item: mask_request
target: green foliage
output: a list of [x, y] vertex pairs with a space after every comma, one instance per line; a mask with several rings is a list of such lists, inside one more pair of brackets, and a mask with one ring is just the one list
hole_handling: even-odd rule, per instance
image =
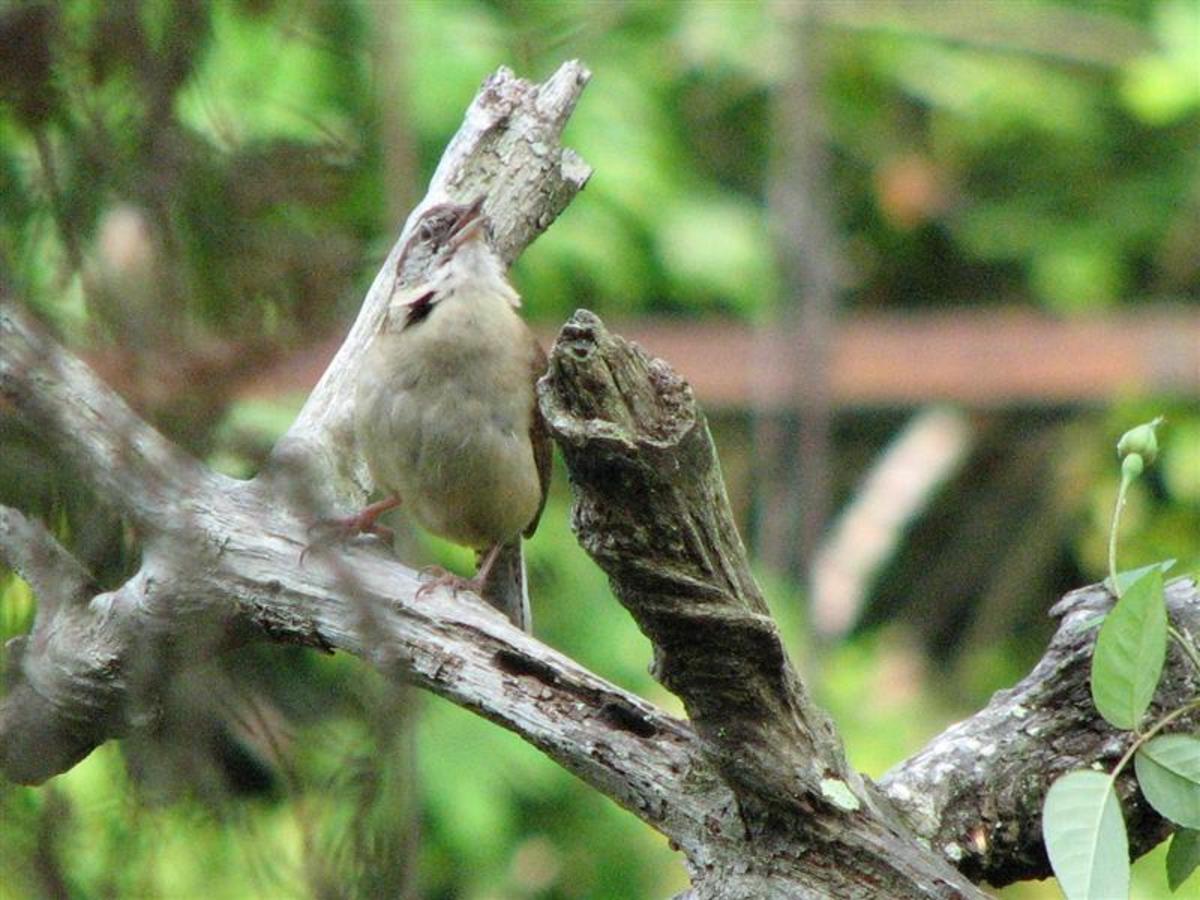
[[1168, 125], [1181, 119], [1200, 106], [1200, 81], [1197, 77], [1195, 60], [1200, 56], [1200, 7], [1188, 0], [1169, 0], [1155, 5], [1152, 26], [1160, 47], [1159, 52], [1135, 60], [1126, 68], [1120, 91], [1125, 105], [1142, 120], [1155, 125]]
[[1149, 802], [1160, 814], [1183, 827], [1193, 829], [1200, 828], [1200, 739], [1187, 735], [1176, 734], [1157, 737], [1141, 746], [1135, 756], [1135, 765], [1139, 786]]
[[1128, 730], [1137, 729], [1152, 699], [1164, 665], [1167, 643], [1167, 621], [1161, 572], [1156, 567], [1133, 584], [1101, 625], [1094, 652], [1091, 683], [1093, 700], [1098, 711], [1115, 727]]
[[1063, 891], [1070, 900], [1107, 897], [1114, 898], [1128, 896], [1130, 881], [1129, 853], [1125, 828], [1112, 776], [1101, 772], [1077, 771], [1065, 775], [1054, 783], [1047, 794], [1043, 812], [1043, 833], [1048, 854]]
[[[1125, 595], [1134, 584], [1156, 570], [1164, 576], [1172, 569], [1176, 561], [1172, 559], [1158, 562], [1132, 570], [1117, 572], [1115, 583], [1111, 577], [1105, 581], [1106, 588], [1116, 596], [1120, 597]], [[1097, 624], [1103, 621], [1104, 617], [1099, 617]]]
[[0, 646], [8, 639], [27, 632], [32, 624], [35, 612], [35, 599], [32, 591], [26, 582], [11, 572], [0, 576]]
[[1105, 617], [1096, 640], [1091, 667], [1092, 698], [1097, 710], [1115, 728], [1134, 733], [1132, 745], [1109, 774], [1092, 771], [1073, 771], [1059, 778], [1048, 792], [1043, 807], [1043, 835], [1054, 872], [1068, 898], [1106, 898], [1129, 895], [1128, 842], [1115, 782], [1132, 758], [1139, 788], [1152, 807], [1179, 829], [1165, 862], [1171, 891], [1187, 879], [1195, 867], [1192, 832], [1200, 823], [1200, 738], [1182, 734], [1158, 734], [1181, 716], [1200, 708], [1199, 697], [1161, 715], [1145, 730], [1141, 728], [1162, 677], [1169, 635], [1195, 672], [1200, 674], [1200, 655], [1191, 636], [1169, 625], [1162, 575], [1175, 561], [1153, 564], [1133, 572], [1118, 573], [1115, 564], [1117, 537], [1127, 491], [1159, 454], [1156, 429], [1164, 422], [1162, 416], [1125, 432], [1117, 444], [1122, 474], [1109, 542], [1110, 587], [1118, 602]]
[[1166, 862], [1169, 886], [1172, 891], [1176, 891], [1193, 873], [1200, 864], [1200, 832], [1190, 829], [1179, 829], [1171, 839]]
[[[1112, 466], [1111, 442], [1105, 435], [1122, 430], [1131, 421], [1145, 421], [1162, 412], [1171, 438], [1163, 441], [1156, 464], [1127, 488], [1127, 502], [1122, 512], [1120, 540], [1123, 554], [1132, 559], [1177, 559], [1173, 572], [1180, 575], [1200, 572], [1200, 545], [1195, 536], [1200, 533], [1200, 448], [1196, 430], [1200, 425], [1194, 402], [1181, 397], [1175, 402], [1126, 401], [1095, 421], [1093, 428], [1073, 434], [1069, 453], [1074, 455], [1072, 479], [1081, 486], [1087, 484], [1088, 503], [1086, 524], [1074, 538], [1076, 556], [1082, 569], [1095, 577], [1107, 576], [1113, 500], [1120, 486], [1120, 472]], [[1076, 441], [1091, 441], [1089, 446], [1077, 445]]]
[[[464, 711], [436, 701], [426, 711], [418, 760], [422, 761], [420, 778], [428, 809], [427, 828], [433, 851], [425, 859], [426, 896], [665, 896], [685, 886], [681, 870], [664, 841], [649, 836], [641, 826], [518, 739]], [[596, 846], [606, 847], [604, 855], [624, 860], [623, 872], [593, 851]]]
[[[551, 322], [586, 304], [608, 317], [646, 313], [762, 319], [780, 299], [765, 202], [782, 84], [800, 57], [772, 3], [327, 2], [224, 0], [208, 4], [73, 1], [0, 10], [0, 271], [4, 287], [60, 325], [69, 341], [131, 361], [121, 388], [138, 408], [220, 471], [248, 477], [294, 413], [295, 403], [246, 399], [245, 383], [286, 349], [342, 327], [394, 237], [404, 205], [426, 180], [480, 80], [499, 64], [542, 78], [564, 58], [579, 55], [595, 73], [566, 137], [597, 170], [582, 198], [518, 262], [515, 275], [532, 316]], [[997, 31], [989, 5], [978, 5], [975, 39], [948, 41], [879, 20], [880, 27], [818, 26], [812, 60], [837, 230], [846, 244], [845, 311], [1027, 303], [1064, 314], [1133, 307], [1147, 297], [1195, 296], [1200, 273], [1191, 245], [1200, 101], [1195, 75], [1196, 6], [1188, 0], [1148, 0], [1080, 18], [1104, 49], [1133, 32], [1133, 50], [1086, 65], [1021, 48], [1021, 27]], [[353, 661], [267, 656], [263, 690], [285, 719], [283, 799], [188, 798], [161, 807], [145, 803], [116, 746], [105, 747], [47, 789], [0, 788], [1, 897], [46, 895], [47, 859], [76, 896], [295, 896], [318, 893], [332, 872], [370, 893], [379, 859], [406, 845], [387, 812], [420, 793], [423, 896], [668, 896], [684, 886], [680, 866], [663, 842], [512, 737], [440, 702], [430, 704], [419, 731], [419, 788], [386, 763], [403, 754], [386, 728], [396, 711], [361, 700], [371, 676]], [[806, 673], [836, 716], [856, 765], [880, 773], [955, 716], [927, 678], [920, 652], [897, 628], [827, 648], [821, 670]], [[677, 712], [678, 703], [648, 677], [649, 647], [570, 534], [563, 472], [529, 554], [539, 635], [590, 668]], [[38, 512], [109, 585], [136, 559], [136, 540], [0, 410], [0, 499]], [[1138, 560], [1177, 556], [1184, 572], [1200, 567], [1200, 418], [1188, 397], [1167, 410], [1172, 430], [1155, 466], [1129, 488], [1125, 552]], [[1091, 438], [1108, 426], [1099, 413], [1068, 434], [1057, 452], [1073, 465], [1064, 493], [1097, 499], [1071, 537], [1078, 568], [1100, 578], [1115, 475]], [[27, 585], [0, 573], [0, 639], [27, 631], [35, 609]], [[1009, 679], [1020, 632], [966, 664], [973, 684]], [[784, 631], [795, 641], [805, 631], [794, 592], [772, 585]], [[1137, 719], [1149, 676], [1133, 671], [1117, 705]], [[1181, 831], [1171, 845], [1172, 885], [1182, 881], [1196, 847]], [[1146, 417], [1130, 398], [1109, 414], [1122, 422]], [[459, 566], [470, 562], [433, 545], [428, 552]]]

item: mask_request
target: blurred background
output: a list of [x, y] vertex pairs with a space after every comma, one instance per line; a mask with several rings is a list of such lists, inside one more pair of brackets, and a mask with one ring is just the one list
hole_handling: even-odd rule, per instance
[[[565, 138], [596, 170], [588, 188], [514, 267], [527, 314], [548, 341], [575, 307], [588, 307], [690, 379], [710, 419], [739, 521], [797, 664], [842, 728], [853, 763], [876, 776], [1029, 671], [1055, 626], [1046, 611], [1062, 593], [1104, 577], [1106, 532], [1118, 480], [1114, 443], [1124, 429], [1163, 413], [1160, 461], [1134, 487], [1122, 530], [1122, 568], [1175, 557], [1175, 575], [1200, 569], [1200, 5], [1194, 0], [971, 2], [658, 2], [111, 0], [107, 2], [0, 3], [0, 292], [33, 310], [162, 431], [227, 474], [251, 476], [328, 361], [481, 80], [501, 64], [538, 81], [575, 56], [594, 72]], [[101, 750], [38, 790], [0, 784], [0, 897], [252, 897], [617, 898], [669, 896], [687, 885], [681, 864], [664, 840], [509, 734], [435, 698], [396, 691], [353, 659], [261, 646], [179, 674], [155, 731]], [[529, 548], [537, 635], [599, 673], [675, 712], [679, 704], [648, 677], [649, 648], [569, 532], [569, 493], [560, 467], [549, 507]], [[0, 501], [39, 516], [111, 587], [138, 567], [135, 536], [0, 402]], [[22, 580], [0, 568], [0, 639], [28, 631], [36, 603]], [[469, 568], [469, 554], [405, 533], [403, 558]], [[1136, 897], [1167, 896], [1160, 851], [1136, 866]], [[1005, 898], [1058, 897], [1052, 883], [1008, 888]]]

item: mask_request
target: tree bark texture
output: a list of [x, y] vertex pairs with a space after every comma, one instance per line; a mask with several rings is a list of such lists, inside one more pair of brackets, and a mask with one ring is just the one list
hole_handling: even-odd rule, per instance
[[[1048, 871], [1040, 838], [1040, 802], [1052, 778], [1067, 767], [1114, 759], [1128, 739], [1105, 726], [1087, 701], [1088, 661], [1095, 630], [1079, 624], [1111, 601], [1099, 587], [1070, 595], [1058, 606], [1064, 621], [1045, 658], [1025, 681], [900, 765], [876, 787], [848, 767], [836, 728], [805, 692], [754, 580], [731, 516], [707, 425], [687, 386], [667, 365], [606, 330], [596, 315], [580, 310], [563, 328], [538, 391], [542, 409], [567, 462], [574, 494], [573, 525], [583, 545], [609, 576], [616, 595], [654, 644], [654, 675], [685, 702], [688, 720], [675, 719], [522, 632], [472, 594], [433, 591], [414, 603], [417, 576], [373, 537], [304, 552], [315, 517], [357, 509], [372, 488], [349, 427], [356, 363], [394, 288], [420, 278], [429, 259], [401, 258], [417, 214], [431, 203], [489, 194], [499, 246], [510, 261], [551, 222], [585, 183], [590, 171], [558, 138], [590, 74], [572, 61], [541, 85], [522, 81], [503, 68], [484, 83], [418, 207], [378, 275], [341, 350], [259, 476], [246, 482], [220, 476], [169, 443], [13, 303], [0, 303], [0, 394], [54, 445], [96, 492], [122, 511], [141, 539], [142, 568], [116, 589], [103, 591], [46, 529], [14, 509], [0, 508], [0, 555], [32, 584], [40, 604], [31, 634], [10, 643], [8, 689], [0, 709], [0, 771], [15, 782], [39, 783], [70, 768], [105, 740], [129, 735], [155, 722], [162, 685], [185, 663], [255, 640], [352, 653], [390, 677], [425, 688], [506, 727], [669, 838], [684, 856], [695, 898], [984, 896], [974, 882], [1043, 877]], [[1169, 591], [1175, 626], [1197, 633], [1200, 602], [1194, 583], [1175, 581]], [[1161, 837], [1164, 825], [1132, 794], [1126, 811], [1139, 852]], [[1196, 688], [1176, 662], [1161, 702]]]

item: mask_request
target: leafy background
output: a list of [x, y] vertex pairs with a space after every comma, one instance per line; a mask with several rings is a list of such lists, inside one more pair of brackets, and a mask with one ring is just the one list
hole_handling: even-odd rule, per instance
[[[1200, 291], [1200, 7], [1192, 0], [1028, 3], [465, 2], [76, 1], [0, 5], [0, 289], [34, 309], [170, 436], [228, 473], [250, 475], [303, 399], [279, 367], [310, 358], [345, 328], [482, 77], [502, 63], [533, 79], [577, 55], [595, 72], [565, 137], [597, 170], [586, 191], [514, 267], [528, 316], [551, 327], [581, 305], [618, 320], [652, 314], [678, 321], [771, 322], [786, 301], [769, 201], [780, 128], [778, 97], [801, 65], [815, 84], [805, 111], [823, 149], [830, 229], [844, 261], [837, 285], [839, 315], [1024, 307], [1066, 319], [1194, 303]], [[138, 740], [104, 746], [71, 772], [36, 790], [0, 784], [0, 896], [247, 897], [262, 896], [667, 897], [687, 882], [666, 842], [510, 735], [434, 698], [397, 694], [354, 661], [262, 647], [179, 676], [162, 728]], [[1179, 572], [1200, 566], [1200, 417], [1195, 398], [1127, 394], [1100, 407], [1055, 402], [968, 412], [979, 439], [969, 462], [933, 496], [875, 579], [860, 627], [835, 641], [810, 638], [808, 599], [794, 577], [764, 564], [762, 578], [802, 669], [843, 730], [854, 763], [876, 775], [1029, 670], [1052, 628], [1044, 612], [1060, 593], [1104, 576], [1105, 531], [1118, 476], [1111, 445], [1124, 428], [1160, 412], [1168, 417], [1159, 465], [1136, 486], [1126, 515], [1123, 559], [1179, 558]], [[598, 672], [672, 710], [679, 705], [648, 677], [649, 649], [571, 536], [563, 473], [529, 552], [539, 636]], [[38, 514], [111, 586], [137, 567], [135, 539], [12, 413], [0, 406], [0, 500]], [[845, 504], [916, 409], [837, 409], [828, 466], [835, 509]], [[753, 409], [711, 409], [734, 503], [752, 540], [757, 535]], [[36, 605], [23, 581], [0, 571], [0, 638], [27, 631]], [[404, 536], [404, 557], [468, 565], [466, 554], [418, 535]], [[1166, 896], [1160, 853], [1136, 865], [1136, 897]], [[1057, 896], [1051, 885], [1020, 885], [1003, 896]], [[1038, 553], [1011, 536], [1029, 519]], [[808, 37], [802, 59], [788, 38], [800, 27]]]

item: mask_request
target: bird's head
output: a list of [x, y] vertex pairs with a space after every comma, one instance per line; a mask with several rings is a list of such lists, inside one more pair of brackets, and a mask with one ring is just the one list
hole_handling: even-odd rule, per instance
[[507, 285], [506, 266], [492, 245], [489, 219], [483, 211], [485, 198], [482, 194], [472, 202], [461, 207], [444, 240], [438, 266], [444, 272], [444, 276], [456, 282], [479, 280]]
[[475, 242], [490, 245], [489, 237], [490, 221], [483, 211], [485, 195], [481, 195], [473, 201], [461, 207], [445, 241], [445, 249], [448, 254], [453, 254], [466, 245]]
[[463, 296], [478, 298], [493, 296], [501, 298], [513, 308], [521, 307], [520, 298], [507, 279], [507, 266], [492, 244], [489, 218], [483, 211], [486, 195], [481, 195], [467, 204], [444, 203], [428, 208], [417, 222], [414, 236], [397, 267], [398, 281], [402, 282], [424, 267], [425, 277], [402, 290], [392, 301], [392, 307], [405, 327], [424, 320], [436, 305], [463, 288], [469, 289]]

